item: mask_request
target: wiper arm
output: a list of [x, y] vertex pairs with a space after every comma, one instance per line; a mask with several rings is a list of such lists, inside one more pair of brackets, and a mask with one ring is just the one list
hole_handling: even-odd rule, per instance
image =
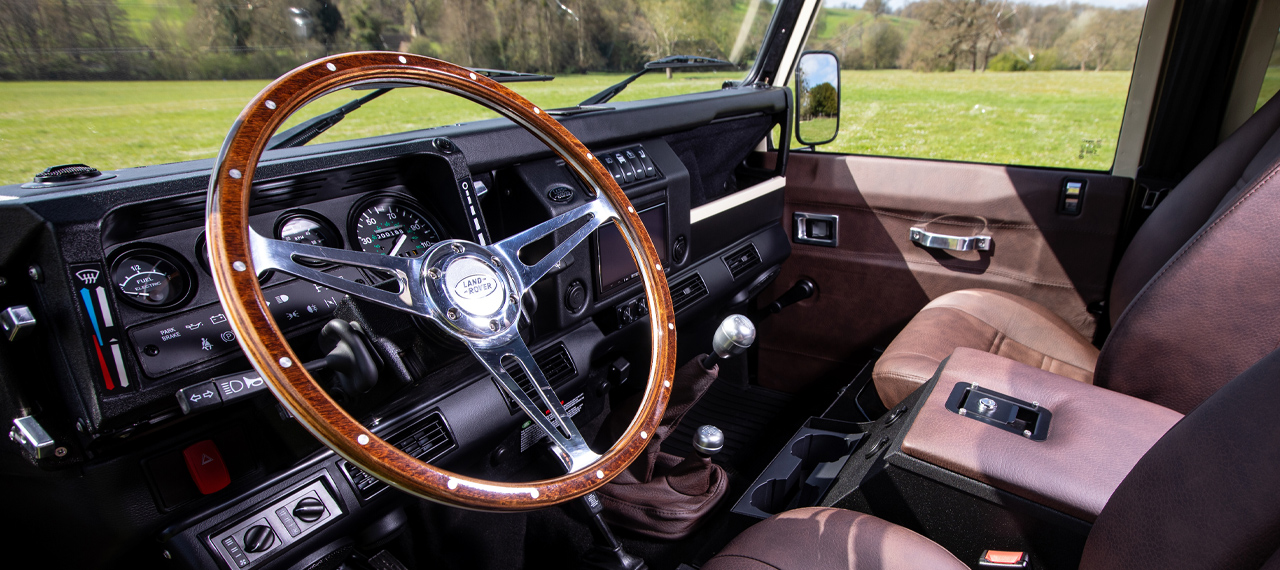
[[554, 76], [541, 74], [529, 73], [506, 70], [502, 70], [482, 68], [469, 68], [475, 72], [481, 74], [499, 83], [533, 81], [550, 81], [554, 79]]
[[[395, 88], [416, 86], [416, 84], [391, 81], [366, 84], [352, 89], [375, 88], [373, 92], [331, 111], [318, 115], [272, 137], [266, 150], [272, 150], [299, 147], [314, 139], [344, 119], [346, 115]], [[527, 81], [553, 81], [554, 76], [495, 69], [471, 68], [475, 73], [482, 74], [500, 83]]]
[[735, 66], [732, 62], [716, 58], [685, 55], [674, 55], [645, 63], [642, 70], [611, 86], [583, 101], [578, 105], [598, 105], [607, 102], [627, 88], [630, 84], [643, 75], [650, 71], [658, 69], [665, 69], [699, 67], [718, 67]]
[[331, 111], [318, 115], [272, 137], [268, 144], [267, 150], [272, 150], [299, 147], [312, 140], [343, 120], [347, 114], [354, 111], [370, 101], [379, 97], [392, 90], [391, 87], [380, 88], [369, 94], [349, 102]]

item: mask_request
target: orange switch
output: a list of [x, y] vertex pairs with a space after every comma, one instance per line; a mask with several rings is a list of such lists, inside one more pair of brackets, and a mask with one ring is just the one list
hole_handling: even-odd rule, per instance
[[1017, 551], [1006, 551], [988, 550], [983, 552], [982, 556], [979, 562], [980, 567], [997, 568], [1028, 568], [1028, 558], [1025, 552]]

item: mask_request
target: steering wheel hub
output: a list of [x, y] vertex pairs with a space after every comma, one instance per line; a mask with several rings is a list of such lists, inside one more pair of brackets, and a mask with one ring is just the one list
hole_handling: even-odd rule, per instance
[[435, 245], [427, 255], [425, 264], [424, 285], [435, 306], [439, 308], [443, 318], [438, 320], [453, 334], [472, 340], [490, 338], [507, 331], [518, 319], [521, 308], [518, 295], [519, 287], [515, 280], [489, 251], [476, 244], [461, 240], [448, 240]]

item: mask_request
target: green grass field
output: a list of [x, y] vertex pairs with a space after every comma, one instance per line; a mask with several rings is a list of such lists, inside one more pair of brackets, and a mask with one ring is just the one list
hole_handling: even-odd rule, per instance
[[1100, 170], [1111, 168], [1130, 78], [1130, 72], [1087, 72], [1065, 71], [1007, 73], [987, 72], [923, 73], [896, 70], [890, 71], [842, 71], [840, 133], [836, 141], [822, 148], [826, 151]]
[[[1093, 169], [1110, 168], [1130, 74], [1125, 72], [921, 73], [906, 71], [847, 71], [842, 74], [842, 103], [839, 138], [821, 149], [831, 151]], [[235, 116], [267, 81], [203, 82], [0, 82], [0, 184], [23, 182], [48, 165], [83, 162], [105, 170], [213, 157]], [[453, 96], [415, 88], [392, 92], [362, 109], [315, 142], [354, 138], [486, 118], [494, 115]], [[573, 105], [624, 75], [563, 76], [551, 82], [512, 84], [520, 92], [545, 108]], [[677, 75], [672, 81], [656, 73], [638, 80], [618, 100], [630, 100], [716, 89], [730, 74]], [[318, 109], [301, 111], [306, 117], [345, 102], [359, 94], [345, 91], [313, 104]]]

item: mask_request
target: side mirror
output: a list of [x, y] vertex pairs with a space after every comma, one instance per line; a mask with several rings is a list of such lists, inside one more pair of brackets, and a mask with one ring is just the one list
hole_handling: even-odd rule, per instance
[[802, 54], [795, 71], [796, 109], [796, 138], [801, 144], [814, 146], [828, 143], [835, 139], [839, 126], [840, 96], [840, 78], [839, 61], [832, 52], [809, 51]]

